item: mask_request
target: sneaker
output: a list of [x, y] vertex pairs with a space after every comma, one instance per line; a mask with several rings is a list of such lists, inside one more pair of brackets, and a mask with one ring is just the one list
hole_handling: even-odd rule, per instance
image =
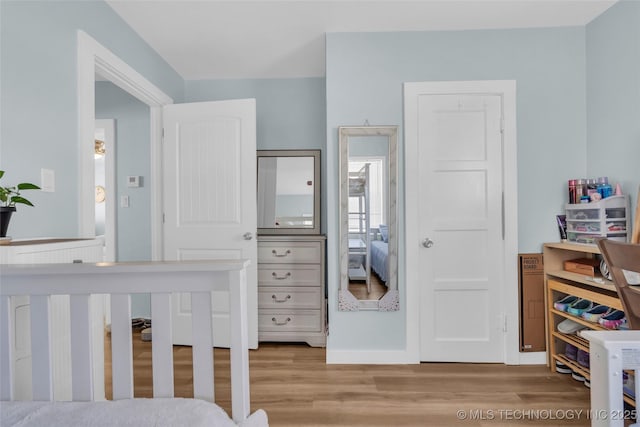
[[583, 329], [586, 329], [587, 327], [570, 319], [565, 319], [557, 325], [558, 331], [565, 334], [573, 334]]
[[576, 361], [577, 357], [578, 350], [577, 347], [571, 344], [566, 344], [565, 349], [565, 356], [569, 359], [575, 361]]
[[555, 302], [554, 303], [554, 308], [560, 311], [566, 311], [566, 310], [569, 306], [571, 304], [577, 301], [578, 297], [570, 295], [568, 295]]
[[591, 301], [584, 299], [580, 299], [569, 306], [566, 311], [571, 314], [576, 316], [580, 316], [584, 312], [589, 310], [593, 307], [593, 303]]
[[575, 371], [572, 371], [572, 378], [577, 381], [584, 382], [586, 378], [579, 373]]
[[577, 359], [576, 359], [578, 364], [586, 368], [590, 368], [589, 358], [589, 354], [588, 352], [581, 349], [579, 349], [577, 353]]
[[603, 316], [610, 313], [613, 310], [609, 307], [604, 305], [597, 305], [592, 308], [582, 313], [581, 317], [589, 322], [598, 323], [599, 319]]
[[560, 362], [561, 361], [557, 361], [555, 362], [556, 368], [556, 372], [563, 374], [570, 374], [572, 373], [572, 369], [566, 365]]
[[590, 380], [586, 378], [585, 377], [583, 384], [584, 382], [584, 384], [587, 388], [591, 388], [590, 385]]
[[620, 310], [614, 310], [606, 315], [601, 317], [599, 320], [599, 324], [608, 329], [619, 329], [621, 325], [626, 324], [627, 321], [624, 312]]

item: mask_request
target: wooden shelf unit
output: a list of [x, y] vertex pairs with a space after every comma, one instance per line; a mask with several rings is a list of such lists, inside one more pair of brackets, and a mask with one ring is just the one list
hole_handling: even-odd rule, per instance
[[[602, 278], [602, 283], [596, 282], [590, 277], [563, 270], [565, 261], [579, 258], [594, 258], [600, 253], [597, 246], [581, 244], [563, 243], [546, 243], [543, 247], [545, 286], [546, 328], [548, 365], [552, 373], [556, 371], [555, 361], [559, 361], [584, 377], [590, 379], [589, 369], [564, 356], [566, 344], [571, 344], [585, 351], [589, 351], [589, 342], [578, 335], [563, 334], [557, 330], [557, 324], [566, 319], [570, 319], [593, 330], [607, 330], [599, 324], [587, 321], [579, 317], [555, 309], [553, 303], [567, 295], [571, 295], [621, 310], [623, 309], [612, 281]], [[633, 398], [625, 394], [624, 401], [631, 405], [636, 406]]]

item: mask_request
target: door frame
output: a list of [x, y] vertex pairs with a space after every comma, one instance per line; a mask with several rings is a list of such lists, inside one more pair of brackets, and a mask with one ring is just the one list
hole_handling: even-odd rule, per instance
[[503, 227], [502, 280], [503, 309], [505, 315], [503, 361], [507, 364], [521, 364], [519, 349], [519, 320], [517, 278], [518, 227], [517, 196], [517, 148], [516, 125], [516, 82], [512, 80], [484, 81], [404, 82], [405, 137], [405, 218], [406, 236], [415, 236], [405, 239], [406, 267], [407, 341], [407, 350], [414, 360], [420, 361], [420, 298], [421, 294], [419, 272], [420, 237], [414, 232], [419, 229], [418, 195], [418, 168], [417, 99], [418, 95], [455, 94], [476, 94], [497, 95], [501, 97], [503, 113], [502, 169], [503, 193]]
[[148, 106], [150, 111], [150, 145], [151, 171], [150, 175], [151, 207], [151, 238], [152, 260], [162, 260], [162, 173], [161, 169], [162, 117], [162, 106], [174, 103], [173, 99], [166, 94], [121, 59], [82, 30], [77, 30], [77, 77], [79, 169], [78, 218], [79, 229], [78, 233], [80, 237], [95, 237], [94, 194], [94, 169], [93, 148], [95, 117], [95, 78], [96, 74], [110, 81]]

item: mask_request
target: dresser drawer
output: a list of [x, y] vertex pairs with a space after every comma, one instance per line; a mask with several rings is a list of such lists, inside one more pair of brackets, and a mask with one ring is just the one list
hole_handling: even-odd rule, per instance
[[320, 265], [298, 264], [299, 265], [273, 264], [269, 265], [263, 264], [258, 264], [258, 286], [321, 286], [322, 271]]
[[266, 309], [319, 309], [322, 300], [321, 289], [318, 287], [313, 288], [289, 287], [266, 287], [264, 288], [259, 288], [258, 295], [258, 307]]
[[258, 242], [258, 263], [314, 263], [319, 264], [322, 259], [322, 246], [321, 242], [278, 242], [268, 241], [266, 242]]
[[258, 327], [260, 331], [274, 332], [295, 331], [321, 331], [321, 314], [320, 310], [259, 310], [258, 317]]

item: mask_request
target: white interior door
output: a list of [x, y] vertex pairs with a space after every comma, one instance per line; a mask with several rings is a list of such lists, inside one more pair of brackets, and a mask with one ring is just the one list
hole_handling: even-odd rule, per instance
[[[164, 260], [224, 259], [250, 259], [251, 263], [247, 272], [249, 343], [251, 348], [257, 348], [257, 246], [255, 235], [257, 224], [256, 193], [256, 130], [255, 99], [168, 105], [164, 107], [163, 185], [164, 225]], [[172, 319], [174, 345], [191, 345], [191, 305], [188, 295], [174, 295]], [[215, 296], [214, 301], [214, 323], [213, 340], [215, 346], [226, 348], [229, 344], [229, 309], [226, 297]]]
[[504, 362], [504, 315], [502, 293], [503, 286], [502, 167], [502, 135], [501, 130], [502, 104], [500, 95], [474, 94], [428, 94], [418, 96], [418, 186], [419, 234], [420, 241], [419, 258], [421, 288], [420, 307], [421, 361]]

